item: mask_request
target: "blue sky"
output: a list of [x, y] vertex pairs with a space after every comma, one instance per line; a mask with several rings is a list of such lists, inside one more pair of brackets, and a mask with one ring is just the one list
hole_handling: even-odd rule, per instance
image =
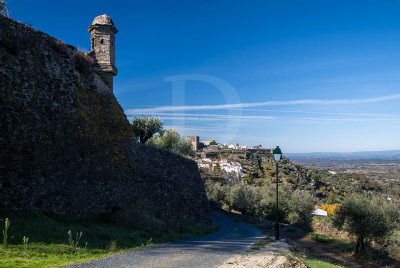
[[400, 149], [400, 19], [400, 1], [254, 1], [224, 0], [202, 1], [193, 0], [171, 1], [48, 1], [8, 0], [11, 18], [19, 20], [81, 49], [90, 49], [88, 27], [96, 16], [106, 13], [111, 16], [119, 32], [116, 36], [116, 63], [119, 73], [115, 78], [114, 93], [129, 118], [142, 113], [157, 115], [164, 120], [166, 126], [175, 127], [182, 135], [199, 135], [201, 140], [215, 138], [218, 142], [237, 143], [247, 145], [261, 144], [265, 147], [280, 146], [284, 152], [339, 152]]

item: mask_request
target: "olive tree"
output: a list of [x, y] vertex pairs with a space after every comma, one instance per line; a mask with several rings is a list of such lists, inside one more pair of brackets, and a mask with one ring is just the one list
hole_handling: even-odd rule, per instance
[[167, 149], [173, 151], [182, 155], [191, 156], [195, 154], [192, 148], [192, 146], [190, 142], [185, 140], [184, 138], [180, 136], [178, 132], [172, 129], [168, 129], [156, 137], [151, 138], [148, 143], [148, 144]]
[[229, 202], [229, 193], [228, 186], [224, 185], [222, 185], [219, 183], [209, 180], [205, 182], [205, 189], [207, 197], [207, 198], [215, 204], [216, 204], [220, 207], [224, 205], [230, 205]]
[[360, 196], [352, 196], [345, 198], [342, 204], [334, 216], [333, 222], [335, 226], [346, 231], [355, 236], [356, 240], [355, 255], [357, 259], [363, 252], [366, 244], [373, 240], [377, 243], [382, 245], [395, 229], [399, 222], [398, 210], [391, 204], [380, 198], [366, 195], [362, 195]]
[[314, 202], [312, 196], [307, 192], [298, 190], [292, 191], [290, 189], [286, 189], [283, 194], [283, 199], [284, 201], [282, 205], [286, 221], [292, 224], [292, 223], [301, 222], [305, 224], [309, 224], [312, 220], [312, 214], [311, 214], [314, 209]]
[[131, 125], [136, 138], [137, 138], [140, 143], [145, 143], [156, 134], [163, 134], [164, 130], [163, 128], [164, 122], [159, 119], [159, 118], [152, 116], [136, 116], [130, 123]]
[[249, 188], [245, 185], [241, 183], [238, 183], [232, 187], [229, 194], [229, 198], [230, 206], [234, 209], [244, 214], [246, 213], [249, 208], [250, 210], [251, 189]]

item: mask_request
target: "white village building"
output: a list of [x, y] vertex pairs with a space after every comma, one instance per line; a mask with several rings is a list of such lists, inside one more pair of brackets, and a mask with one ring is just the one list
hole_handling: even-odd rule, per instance
[[327, 211], [320, 209], [316, 209], [312, 214], [315, 216], [326, 216], [324, 217], [328, 216]]
[[240, 176], [242, 172], [242, 168], [240, 163], [238, 162], [233, 162], [229, 161], [226, 159], [222, 159], [218, 161], [212, 161], [212, 160], [208, 158], [204, 158], [196, 161], [198, 165], [199, 168], [214, 168], [218, 163], [219, 168], [223, 170], [228, 173], [235, 173], [239, 176]]

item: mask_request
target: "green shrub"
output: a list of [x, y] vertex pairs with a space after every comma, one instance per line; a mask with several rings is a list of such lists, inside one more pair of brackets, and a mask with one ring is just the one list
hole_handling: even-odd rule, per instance
[[356, 243], [355, 255], [357, 258], [364, 252], [365, 244], [373, 240], [377, 243], [383, 245], [398, 226], [399, 222], [399, 215], [398, 206], [397, 206], [377, 197], [364, 195], [352, 196], [345, 198], [333, 219], [333, 223], [337, 228], [345, 230], [356, 237], [357, 245]]
[[300, 221], [300, 216], [297, 212], [293, 211], [291, 212], [289, 212], [286, 219], [290, 224], [292, 224], [296, 223]]
[[393, 233], [389, 238], [387, 242], [386, 248], [391, 257], [395, 259], [400, 260], [400, 230], [398, 230], [394, 232]]
[[221, 207], [224, 205], [228, 205], [230, 203], [229, 200], [228, 190], [227, 186], [221, 186], [221, 184], [211, 181], [207, 181], [206, 180], [205, 185], [206, 194], [209, 200]]
[[[211, 181], [206, 181], [205, 187], [208, 199], [220, 206], [228, 206], [242, 213], [269, 220], [276, 220], [276, 189], [274, 184], [266, 184], [263, 186], [251, 186], [238, 183], [231, 187]], [[311, 212], [313, 211], [314, 205], [311, 195], [306, 192], [300, 192], [299, 190], [293, 191], [289, 188], [282, 185], [279, 188], [279, 220], [291, 223], [301, 222], [306, 223], [310, 223], [312, 219]]]
[[[285, 220], [290, 223], [294, 223], [298, 222], [309, 223], [312, 221], [312, 216], [311, 214], [314, 208], [314, 203], [312, 197], [308, 192], [296, 190], [294, 192], [290, 192], [290, 190], [286, 190], [286, 194], [284, 200], [286, 200], [286, 207], [283, 209], [286, 209], [285, 213], [286, 217]], [[297, 220], [294, 218], [294, 214], [297, 214], [298, 217]], [[292, 215], [290, 220], [289, 215]]]
[[77, 231], [75, 240], [72, 236], [72, 233], [70, 229], [68, 232], [67, 231], [69, 245], [73, 252], [76, 252], [81, 238], [82, 236], [82, 230], [79, 234]]
[[250, 209], [251, 190], [246, 186], [243, 184], [238, 184], [234, 185], [230, 191], [229, 198], [230, 202], [231, 202], [230, 206], [234, 209], [244, 214]]
[[156, 137], [152, 137], [152, 138], [148, 140], [148, 144], [151, 145], [158, 147], [164, 148], [175, 152], [182, 155], [191, 156], [195, 155], [190, 142], [185, 140], [184, 138], [179, 135], [179, 133], [172, 129], [167, 129], [167, 130], [163, 132], [163, 133]]
[[254, 215], [260, 218], [272, 220], [275, 220], [276, 216], [276, 196], [275, 191], [272, 187], [264, 186], [262, 187], [257, 187], [253, 189], [254, 193], [252, 196], [251, 204], [254, 209], [253, 215]]
[[158, 118], [157, 117], [142, 115], [143, 116], [138, 116], [133, 118], [133, 119], [130, 123], [131, 125], [136, 138], [137, 138], [140, 143], [145, 143], [156, 134], [159, 133], [160, 135], [163, 134], [164, 130], [163, 126], [164, 124], [165, 123]]

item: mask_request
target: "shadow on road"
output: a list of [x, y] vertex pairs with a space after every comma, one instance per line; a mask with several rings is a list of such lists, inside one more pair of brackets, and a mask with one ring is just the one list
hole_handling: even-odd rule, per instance
[[249, 250], [254, 243], [263, 237], [263, 233], [258, 229], [236, 221], [230, 217], [222, 213], [214, 211], [215, 223], [219, 226], [218, 230], [205, 236], [155, 245], [111, 256], [101, 259], [71, 266], [69, 267], [208, 267], [214, 267], [220, 265], [227, 259], [233, 256], [239, 252]]

